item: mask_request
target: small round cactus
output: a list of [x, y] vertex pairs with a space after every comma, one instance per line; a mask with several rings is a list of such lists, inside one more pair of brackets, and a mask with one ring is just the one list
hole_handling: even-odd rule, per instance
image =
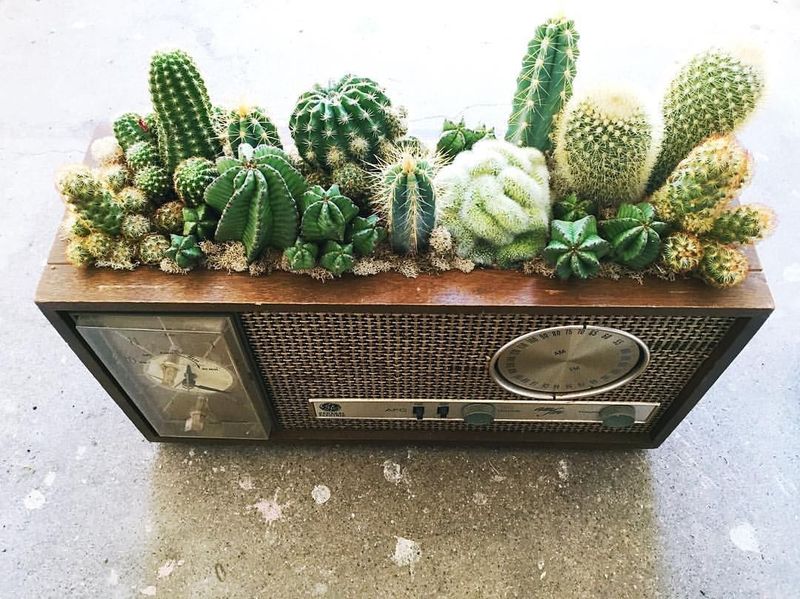
[[594, 202], [588, 199], [581, 199], [573, 193], [568, 195], [560, 201], [553, 204], [553, 215], [555, 219], [567, 221], [575, 221], [590, 215], [596, 215], [596, 208]]
[[148, 141], [139, 141], [134, 143], [126, 150], [125, 155], [126, 162], [133, 171], [137, 172], [146, 167], [151, 166], [156, 166], [160, 165], [160, 160], [158, 151], [154, 144]]
[[236, 155], [240, 144], [246, 143], [254, 147], [264, 144], [283, 149], [277, 129], [262, 108], [243, 105], [235, 110], [230, 112], [226, 120], [227, 124], [225, 135], [230, 146], [232, 153]]
[[637, 201], [643, 192], [658, 149], [656, 130], [650, 116], [637, 98], [628, 92], [613, 90], [597, 90], [570, 100], [560, 121], [556, 137], [555, 162], [558, 176], [564, 180], [568, 189], [603, 206], [615, 206], [621, 203]]
[[111, 250], [103, 259], [98, 261], [98, 265], [108, 267], [117, 270], [133, 270], [136, 266], [136, 245], [126, 240], [118, 240], [113, 243]]
[[750, 204], [737, 207], [721, 214], [713, 223], [707, 236], [722, 243], [728, 243], [749, 244], [764, 238], [773, 229], [774, 215], [772, 210], [764, 206]]
[[94, 232], [89, 235], [81, 239], [80, 243], [85, 251], [90, 255], [96, 259], [103, 259], [111, 251], [114, 244], [114, 240], [111, 236], [101, 232]]
[[176, 168], [174, 175], [174, 185], [179, 198], [188, 206], [192, 207], [202, 205], [205, 190], [219, 174], [218, 170], [213, 162], [207, 159], [199, 157], [191, 157], [181, 162]]
[[116, 202], [122, 207], [123, 211], [129, 214], [137, 214], [145, 212], [149, 206], [148, 200], [144, 193], [139, 189], [129, 186], [121, 190], [115, 197]]
[[171, 182], [166, 170], [162, 167], [158, 166], [146, 166], [137, 173], [134, 180], [134, 185], [144, 193], [148, 200], [160, 204], [165, 200], [171, 191]]
[[121, 231], [122, 235], [127, 239], [133, 241], [137, 241], [147, 235], [151, 230], [151, 223], [148, 218], [140, 214], [130, 214], [125, 216], [122, 222]]
[[110, 190], [115, 193], [119, 192], [129, 184], [129, 174], [127, 169], [122, 164], [113, 164], [102, 168], [99, 173], [102, 181], [108, 188]]
[[363, 168], [353, 163], [348, 162], [332, 171], [330, 178], [333, 182], [338, 185], [341, 192], [345, 195], [358, 203], [363, 203], [364, 199], [368, 196], [371, 186], [371, 178], [369, 173]]
[[56, 186], [60, 194], [70, 201], [79, 200], [77, 201], [87, 200], [101, 195], [103, 191], [103, 186], [102, 182], [91, 169], [83, 165], [71, 165], [61, 170], [56, 181]]
[[98, 164], [102, 166], [108, 166], [120, 163], [124, 157], [124, 152], [114, 136], [105, 136], [94, 140], [91, 144], [90, 149], [90, 154], [93, 160]]
[[165, 251], [165, 256], [176, 263], [182, 269], [190, 269], [198, 265], [203, 257], [203, 253], [197, 242], [196, 238], [193, 235], [183, 236], [173, 234], [171, 237], [170, 247]]
[[287, 248], [284, 252], [284, 256], [291, 270], [305, 270], [310, 269], [316, 266], [319, 248], [315, 243], [306, 242], [299, 237], [294, 245]]
[[152, 123], [148, 123], [146, 119], [136, 113], [129, 112], [122, 115], [115, 120], [113, 124], [113, 129], [116, 140], [123, 151], [127, 150], [133, 144], [140, 141], [155, 142], [155, 131], [152, 127]]
[[611, 245], [597, 234], [597, 225], [595, 217], [590, 215], [573, 222], [554, 220], [551, 224], [552, 238], [542, 253], [549, 264], [555, 266], [557, 275], [564, 280], [574, 276], [581, 279], [587, 279], [596, 276], [600, 268], [600, 259], [610, 251]]
[[740, 284], [747, 276], [749, 269], [747, 258], [738, 250], [730, 246], [712, 242], [704, 245], [704, 254], [699, 266], [698, 272], [701, 278], [709, 285], [720, 288], [728, 288]]
[[166, 251], [170, 246], [170, 242], [164, 235], [156, 234], [149, 234], [140, 241], [138, 247], [138, 253], [140, 261], [145, 264], [154, 265], [159, 264], [164, 257]]
[[458, 154], [463, 151], [472, 149], [475, 143], [486, 137], [491, 138], [495, 137], [494, 130], [488, 128], [483, 125], [479, 125], [476, 129], [471, 129], [466, 126], [463, 117], [458, 123], [445, 119], [443, 125], [443, 130], [437, 141], [436, 148], [437, 155], [445, 162], [450, 162]]
[[308, 241], [336, 240], [342, 242], [344, 238], [347, 224], [358, 214], [358, 207], [348, 198], [340, 193], [338, 186], [334, 185], [330, 189], [324, 190], [318, 186], [311, 187], [305, 193], [301, 199], [302, 216], [300, 229], [302, 237]]
[[322, 248], [319, 262], [320, 266], [337, 276], [352, 269], [355, 260], [353, 250], [353, 244], [341, 244], [332, 240], [326, 242]]
[[85, 220], [81, 218], [77, 218], [71, 225], [69, 229], [70, 235], [74, 237], [85, 237], [89, 235], [92, 231], [90, 223]]
[[87, 266], [95, 262], [96, 258], [86, 249], [84, 241], [82, 240], [72, 240], [67, 244], [66, 253], [66, 257], [70, 264], [77, 266]]
[[203, 240], [212, 238], [218, 223], [218, 217], [211, 207], [206, 205], [202, 205], [195, 207], [184, 207], [182, 211], [183, 217], [183, 235], [193, 235], [199, 240]]
[[170, 233], [181, 234], [184, 224], [183, 215], [183, 204], [178, 201], [172, 201], [166, 203], [158, 208], [153, 214], [153, 224], [157, 230], [166, 233]]
[[664, 265], [668, 270], [677, 274], [683, 274], [697, 269], [703, 257], [704, 252], [702, 244], [699, 238], [691, 233], [681, 232], [677, 232], [668, 236], [663, 243], [661, 253], [661, 258]]

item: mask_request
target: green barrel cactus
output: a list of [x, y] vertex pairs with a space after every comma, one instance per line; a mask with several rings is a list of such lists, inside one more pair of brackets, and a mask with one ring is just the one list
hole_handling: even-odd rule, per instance
[[192, 207], [183, 207], [182, 211], [183, 225], [183, 236], [192, 235], [199, 240], [203, 240], [212, 238], [216, 229], [218, 221], [218, 217], [210, 206], [206, 205]]
[[106, 189], [100, 179], [88, 168], [78, 165], [67, 170], [60, 176], [57, 182], [57, 188], [68, 205], [73, 209], [77, 216], [90, 226], [93, 230], [114, 236], [120, 233], [124, 212], [120, 204], [115, 201], [111, 192]]
[[705, 139], [713, 135], [723, 135], [732, 133], [750, 116], [758, 104], [765, 88], [764, 75], [756, 62], [722, 49], [712, 49], [693, 57], [678, 73], [669, 85], [662, 103], [664, 131], [661, 149], [648, 182], [648, 192], [652, 192], [659, 188], [678, 164], [694, 148]]
[[472, 149], [475, 143], [484, 138], [495, 138], [494, 130], [488, 128], [483, 125], [479, 125], [476, 129], [471, 129], [466, 126], [463, 117], [458, 123], [445, 119], [443, 125], [443, 129], [437, 141], [436, 147], [436, 151], [439, 157], [445, 162], [451, 162], [460, 152]]
[[596, 207], [593, 201], [586, 199], [580, 199], [575, 193], [569, 194], [560, 201], [553, 204], [553, 215], [555, 219], [569, 221], [575, 221], [589, 215], [596, 215]]
[[657, 221], [654, 208], [648, 203], [634, 204], [622, 204], [617, 211], [616, 217], [600, 223], [602, 231], [611, 244], [613, 251], [613, 257], [616, 262], [635, 269], [641, 269], [655, 261], [659, 256], [661, 245], [661, 236], [666, 234], [668, 227], [666, 223]]
[[277, 129], [264, 110], [258, 107], [252, 107], [244, 105], [230, 112], [226, 120], [225, 134], [232, 152], [236, 156], [240, 144], [246, 143], [254, 147], [261, 145], [269, 145], [283, 149]]
[[179, 198], [188, 206], [199, 206], [203, 204], [205, 190], [219, 174], [217, 168], [213, 162], [205, 158], [193, 157], [180, 162], [176, 167], [173, 178], [175, 190]]
[[314, 186], [308, 189], [299, 201], [302, 212], [301, 225], [300, 229], [302, 238], [307, 241], [322, 241], [327, 240], [344, 241], [347, 224], [358, 214], [359, 209], [350, 199], [341, 194], [337, 185], [332, 185], [327, 191], [319, 186]]
[[156, 114], [158, 145], [163, 164], [170, 176], [178, 163], [189, 157], [200, 157], [212, 159], [221, 151], [212, 125], [211, 106], [205, 84], [191, 58], [183, 51], [157, 52], [151, 59], [149, 84], [152, 103]]
[[433, 184], [434, 169], [430, 161], [410, 153], [404, 153], [399, 160], [386, 166], [382, 174], [382, 190], [379, 197], [380, 208], [385, 216], [389, 232], [389, 238], [393, 251], [402, 254], [416, 254], [427, 250], [430, 236], [435, 224], [436, 208], [436, 196]]
[[678, 274], [684, 274], [696, 270], [699, 266], [704, 254], [703, 246], [699, 238], [693, 234], [679, 231], [671, 234], [665, 239], [662, 246], [661, 257], [662, 262], [667, 269], [672, 272]]
[[137, 142], [143, 142], [156, 143], [156, 137], [151, 125], [147, 120], [137, 113], [130, 112], [122, 115], [115, 120], [113, 124], [113, 129], [114, 135], [120, 147], [125, 151], [132, 145]]
[[152, 218], [153, 225], [159, 231], [163, 233], [171, 233], [180, 234], [184, 226], [183, 215], [183, 204], [178, 201], [172, 201], [164, 204], [154, 211]]
[[156, 234], [149, 234], [139, 242], [137, 251], [140, 261], [145, 264], [152, 265], [159, 264], [165, 256], [165, 252], [170, 248], [170, 241], [164, 235]]
[[[439, 221], [451, 234], [457, 254], [478, 264], [507, 266], [532, 258], [540, 253], [547, 241], [551, 209], [550, 203], [549, 176], [544, 155], [536, 148], [520, 148], [506, 141], [485, 139], [476, 143], [473, 149], [458, 154], [452, 163], [442, 169], [436, 178], [437, 189], [441, 191], [437, 200]], [[508, 246], [509, 252], [503, 251]]]
[[327, 172], [348, 162], [363, 164], [375, 162], [376, 156], [384, 143], [391, 143], [406, 132], [400, 112], [393, 108], [389, 99], [381, 87], [371, 79], [348, 75], [328, 87], [318, 85], [300, 96], [290, 119], [290, 131], [302, 158], [317, 169]]
[[749, 262], [742, 252], [733, 247], [715, 242], [704, 243], [704, 252], [698, 268], [698, 274], [705, 283], [718, 288], [728, 288], [743, 283], [749, 271]]
[[368, 217], [364, 217], [356, 216], [348, 226], [348, 230], [345, 238], [350, 241], [356, 254], [360, 256], [366, 256], [372, 254], [376, 248], [386, 237], [386, 230], [378, 225], [378, 216], [373, 214]]
[[752, 167], [750, 155], [736, 141], [733, 136], [715, 136], [693, 149], [685, 159], [681, 161], [665, 183], [649, 198], [660, 217], [682, 229], [694, 233], [707, 233], [713, 226], [715, 221], [737, 195], [750, 177]]
[[148, 200], [156, 204], [161, 204], [168, 198], [172, 191], [170, 178], [166, 170], [161, 166], [150, 165], [143, 168], [137, 172], [134, 178], [134, 186], [140, 190]]
[[157, 147], [151, 141], [137, 141], [128, 147], [125, 153], [125, 161], [132, 171], [137, 172], [146, 167], [151, 166], [160, 166], [160, 158]]
[[536, 148], [547, 153], [552, 147], [551, 134], [556, 120], [563, 106], [572, 96], [572, 82], [576, 73], [576, 62], [579, 54], [577, 45], [579, 37], [572, 21], [561, 16], [549, 20], [539, 26], [524, 56], [513, 101], [512, 113], [509, 119], [506, 140], [517, 145]]
[[565, 183], [568, 190], [595, 201], [600, 205], [612, 207], [624, 202], [637, 201], [642, 195], [658, 149], [657, 131], [643, 105], [630, 93], [617, 90], [597, 90], [580, 97], [575, 97], [568, 104], [559, 122], [554, 156], [557, 174]]
[[203, 257], [203, 253], [197, 242], [196, 238], [192, 235], [184, 236], [173, 234], [170, 237], [171, 241], [170, 246], [164, 253], [165, 256], [173, 261], [182, 269], [190, 269], [198, 265]]
[[345, 195], [357, 203], [362, 204], [369, 194], [372, 186], [372, 179], [371, 175], [365, 168], [354, 163], [348, 162], [339, 167], [335, 168], [331, 173], [330, 180], [339, 186], [340, 191]]
[[307, 270], [315, 267], [317, 263], [317, 258], [319, 251], [317, 244], [303, 241], [301, 238], [298, 238], [295, 243], [284, 251], [284, 255], [291, 270]]
[[597, 224], [594, 216], [588, 216], [573, 222], [556, 220], [552, 222], [552, 231], [551, 240], [545, 248], [543, 254], [548, 263], [555, 266], [557, 275], [562, 279], [567, 279], [573, 276], [582, 279], [586, 279], [596, 276], [600, 267], [600, 259], [610, 251], [610, 244], [597, 234]]
[[354, 250], [352, 244], [342, 244], [335, 241], [327, 241], [322, 248], [319, 262], [320, 266], [337, 276], [352, 269], [354, 262]]
[[298, 222], [298, 205], [308, 186], [301, 174], [291, 165], [289, 157], [280, 149], [264, 145], [254, 148], [248, 144], [240, 144], [238, 159], [222, 158], [216, 162], [220, 174], [205, 191], [205, 202], [221, 214], [215, 234], [216, 241], [241, 241], [246, 249], [247, 260], [251, 262], [258, 258], [268, 245], [282, 250], [293, 244], [297, 236]]

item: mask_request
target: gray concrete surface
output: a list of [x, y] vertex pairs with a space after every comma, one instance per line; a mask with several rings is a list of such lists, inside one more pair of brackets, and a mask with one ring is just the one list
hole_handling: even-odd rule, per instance
[[137, 433], [42, 318], [32, 303], [33, 290], [62, 211], [50, 181], [58, 164], [80, 160], [95, 124], [123, 111], [146, 107], [146, 67], [151, 50], [166, 45], [184, 47], [197, 58], [215, 100], [233, 102], [244, 96], [266, 105], [285, 128], [295, 95], [310, 84], [350, 71], [376, 77], [410, 108], [413, 133], [431, 135], [444, 115], [464, 114], [502, 127], [522, 51], [534, 28], [554, 7], [497, 2], [488, 7], [412, 2], [378, 8], [379, 3], [199, 2], [165, 3], [149, 0], [116, 4], [89, 0], [64, 2], [0, 1], [0, 282], [0, 597], [747, 597], [790, 598], [800, 596], [800, 445], [798, 400], [800, 260], [797, 237], [800, 196], [797, 186], [799, 5], [783, 1], [631, 3], [565, 4], [580, 21], [582, 79], [628, 81], [653, 94], [680, 58], [717, 40], [742, 39], [762, 47], [770, 70], [769, 98], [741, 136], [757, 160], [756, 176], [744, 199], [771, 203], [781, 216], [777, 234], [761, 245], [761, 256], [779, 307], [770, 321], [663, 447], [653, 452], [587, 452], [379, 446], [238, 449], [148, 445]]

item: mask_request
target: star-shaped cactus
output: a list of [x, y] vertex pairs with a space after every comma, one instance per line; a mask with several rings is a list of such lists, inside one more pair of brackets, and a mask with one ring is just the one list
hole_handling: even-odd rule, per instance
[[623, 203], [618, 209], [616, 217], [601, 223], [601, 229], [612, 245], [614, 260], [626, 266], [636, 269], [644, 268], [658, 258], [661, 246], [661, 236], [667, 232], [668, 227], [666, 223], [655, 220], [656, 216], [653, 206], [648, 203], [631, 204]]
[[588, 216], [573, 222], [556, 220], [551, 223], [551, 241], [545, 248], [543, 252], [545, 259], [556, 268], [556, 272], [561, 279], [568, 279], [573, 276], [583, 279], [587, 279], [596, 275], [599, 270], [600, 264], [599, 260], [609, 252], [610, 244], [598, 235], [596, 220], [594, 216]]

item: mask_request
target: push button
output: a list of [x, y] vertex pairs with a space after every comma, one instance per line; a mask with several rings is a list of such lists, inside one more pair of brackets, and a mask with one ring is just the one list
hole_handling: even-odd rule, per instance
[[415, 416], [417, 420], [422, 420], [424, 416], [425, 407], [423, 406], [413, 406], [412, 408], [412, 412], [414, 416]]

